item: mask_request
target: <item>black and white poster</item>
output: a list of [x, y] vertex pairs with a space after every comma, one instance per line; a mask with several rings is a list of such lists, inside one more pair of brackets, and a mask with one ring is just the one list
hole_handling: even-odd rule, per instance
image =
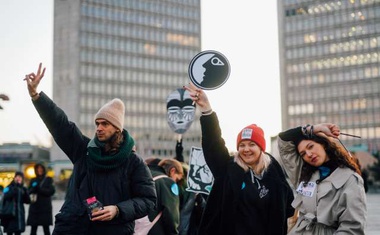
[[214, 180], [214, 178], [209, 168], [206, 163], [203, 153], [202, 148], [192, 147], [190, 152], [189, 161], [189, 169], [187, 181], [188, 186], [186, 190], [191, 191], [197, 193], [203, 193], [208, 195], [210, 193]]

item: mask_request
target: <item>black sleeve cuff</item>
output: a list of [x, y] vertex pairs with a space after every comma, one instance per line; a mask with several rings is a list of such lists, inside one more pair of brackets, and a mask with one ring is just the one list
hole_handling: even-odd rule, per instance
[[302, 140], [306, 139], [302, 132], [302, 127], [300, 126], [298, 127], [292, 128], [287, 130], [280, 133], [279, 132], [279, 136], [282, 140], [287, 141], [293, 141], [295, 145], [299, 145], [297, 144]]

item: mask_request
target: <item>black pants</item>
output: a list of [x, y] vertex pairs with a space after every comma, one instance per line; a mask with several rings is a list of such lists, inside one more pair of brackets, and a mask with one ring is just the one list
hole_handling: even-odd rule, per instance
[[[43, 227], [44, 235], [50, 235], [50, 232], [49, 225], [43, 225]], [[31, 231], [30, 235], [35, 235], [37, 234], [37, 230], [38, 226], [31, 226]]]

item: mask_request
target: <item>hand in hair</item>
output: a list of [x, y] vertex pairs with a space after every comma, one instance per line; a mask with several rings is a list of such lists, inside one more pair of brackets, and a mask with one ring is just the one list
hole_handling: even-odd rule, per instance
[[319, 135], [317, 134], [322, 133], [329, 137], [338, 138], [340, 134], [340, 128], [336, 124], [328, 123], [320, 123], [322, 124], [317, 124], [313, 126], [313, 134]]

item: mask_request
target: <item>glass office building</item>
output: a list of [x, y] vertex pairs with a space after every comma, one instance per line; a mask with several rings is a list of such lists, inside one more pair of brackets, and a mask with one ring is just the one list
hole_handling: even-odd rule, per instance
[[380, 0], [327, 0], [323, 1], [307, 0], [278, 0], [278, 11], [280, 54], [280, 65], [282, 108], [282, 129], [309, 123], [333, 122], [338, 124], [343, 132], [360, 136], [362, 139], [350, 137], [341, 136], [342, 142], [351, 149], [365, 149], [371, 152], [380, 152]]
[[[179, 136], [170, 129], [166, 117], [166, 98], [173, 91], [188, 83], [188, 66], [190, 61], [201, 49], [201, 33], [200, 0], [117, 0], [113, 1], [97, 0], [82, 0], [78, 1], [60, 0], [54, 0], [54, 47], [53, 96], [54, 100], [68, 115], [70, 119], [76, 123], [86, 136], [92, 137], [95, 133], [94, 115], [102, 105], [116, 97], [124, 101], [126, 109], [125, 122], [124, 126], [135, 140], [138, 154], [144, 157], [174, 157], [176, 140]], [[190, 146], [200, 146], [200, 128], [199, 121], [194, 121], [189, 130], [182, 135], [185, 150], [189, 150]], [[54, 143], [51, 156], [52, 160], [57, 159], [67, 159]]]

